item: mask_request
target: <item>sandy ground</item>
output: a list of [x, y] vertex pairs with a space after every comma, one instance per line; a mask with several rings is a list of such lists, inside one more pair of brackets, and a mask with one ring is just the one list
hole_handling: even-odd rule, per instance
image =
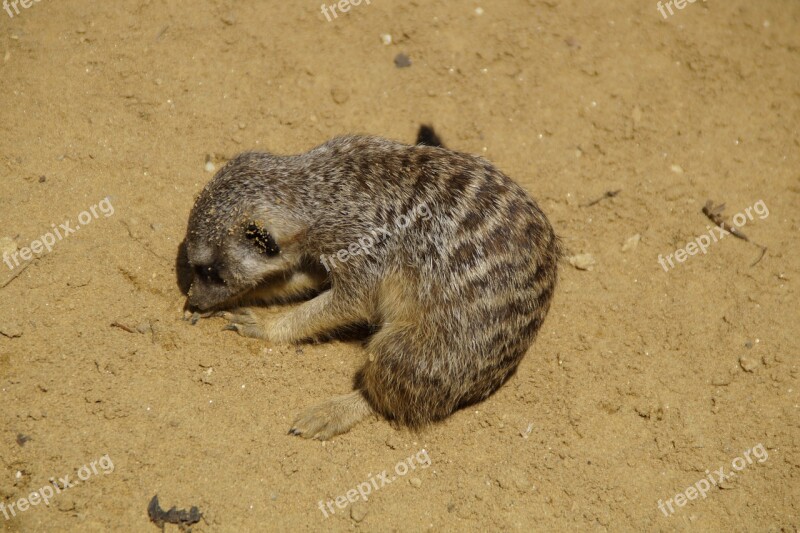
[[[20, 267], [0, 266], [0, 502], [16, 511], [0, 518], [2, 530], [154, 531], [146, 507], [156, 493], [163, 508], [197, 506], [204, 516], [194, 531], [607, 530], [688, 531], [735, 530], [796, 532], [800, 526], [800, 366], [797, 340], [800, 208], [800, 3], [792, 0], [760, 2], [710, 0], [689, 4], [664, 19], [654, 1], [511, 0], [361, 3], [328, 23], [315, 2], [151, 1], [43, 1], [11, 17], [0, 10], [0, 239], [10, 253], [65, 223], [74, 231]], [[515, 378], [490, 399], [416, 435], [375, 419], [325, 444], [286, 435], [293, 416], [310, 404], [346, 391], [365, 356], [359, 343], [342, 341], [298, 347], [270, 345], [222, 331], [219, 319], [192, 326], [182, 320], [183, 297], [176, 282], [175, 257], [194, 198], [212, 175], [204, 169], [249, 148], [296, 154], [343, 132], [370, 133], [412, 142], [419, 123], [432, 122], [450, 147], [487, 156], [537, 198], [573, 255], [590, 254], [595, 265], [581, 271], [565, 260], [551, 313]], [[701, 211], [708, 198], [726, 204], [725, 219], [752, 209], [742, 230], [753, 242], [726, 237], [671, 267], [665, 259], [714, 225]], [[64, 475], [78, 484], [29, 509], [21, 500]], [[373, 485], [367, 501], [347, 502], [361, 484]], [[410, 68], [394, 66], [400, 52], [410, 57]]]

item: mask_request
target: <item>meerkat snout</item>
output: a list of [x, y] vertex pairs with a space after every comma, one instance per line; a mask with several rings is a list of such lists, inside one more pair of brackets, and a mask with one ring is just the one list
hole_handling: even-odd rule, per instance
[[262, 226], [252, 222], [241, 225], [234, 232], [224, 235], [216, 246], [209, 244], [208, 233], [199, 225], [187, 244], [188, 259], [192, 269], [193, 279], [188, 293], [189, 305], [203, 311], [223, 305], [249, 291], [267, 277], [283, 272], [287, 267], [281, 256], [281, 249], [271, 234]]

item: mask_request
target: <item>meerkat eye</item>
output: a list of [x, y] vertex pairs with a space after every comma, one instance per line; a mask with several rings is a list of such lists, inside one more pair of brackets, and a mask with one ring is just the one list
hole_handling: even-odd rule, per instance
[[224, 284], [224, 281], [215, 267], [211, 266], [196, 265], [194, 268], [194, 272], [196, 276], [206, 283]]
[[260, 251], [268, 256], [274, 256], [280, 254], [280, 248], [270, 233], [254, 224], [250, 224], [245, 231], [245, 235], [247, 239], [253, 242]]

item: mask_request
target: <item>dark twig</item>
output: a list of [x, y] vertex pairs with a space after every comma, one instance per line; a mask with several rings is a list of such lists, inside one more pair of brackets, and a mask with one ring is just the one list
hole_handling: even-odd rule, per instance
[[604, 195], [588, 203], [584, 204], [583, 208], [584, 207], [589, 207], [594, 205], [606, 199], [612, 198], [618, 195], [621, 191], [621, 189], [616, 190], [606, 191]]
[[722, 215], [725, 208], [725, 204], [720, 204], [715, 207], [713, 201], [709, 199], [702, 209], [703, 213], [713, 222], [718, 226], [738, 238], [746, 241], [751, 242], [749, 238], [736, 228], [726, 223], [723, 218]]
[[767, 251], [767, 247], [758, 244], [752, 241], [742, 232], [737, 228], [730, 225], [724, 221], [723, 214], [725, 207], [725, 203], [714, 206], [714, 202], [709, 199], [701, 210], [714, 224], [738, 238], [750, 243], [760, 248], [761, 252], [758, 258], [750, 266], [752, 267], [762, 260]]
[[109, 326], [116, 327], [130, 333], [137, 333], [137, 331], [117, 321], [113, 321]]
[[23, 264], [17, 271], [12, 274], [10, 278], [5, 281], [1, 286], [0, 284], [0, 288], [3, 288], [10, 284], [13, 280], [21, 274], [30, 264], [30, 262]]
[[750, 266], [752, 267], [756, 265], [764, 256], [766, 254], [767, 248], [766, 246], [760, 246], [761, 250], [761, 253], [754, 263], [753, 262]]

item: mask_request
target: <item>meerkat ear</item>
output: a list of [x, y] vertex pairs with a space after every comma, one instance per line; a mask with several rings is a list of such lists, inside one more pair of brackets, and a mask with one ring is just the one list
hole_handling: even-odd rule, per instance
[[280, 248], [271, 234], [263, 228], [251, 222], [247, 227], [245, 231], [246, 238], [254, 243], [263, 254], [270, 256], [274, 256], [280, 254]]

